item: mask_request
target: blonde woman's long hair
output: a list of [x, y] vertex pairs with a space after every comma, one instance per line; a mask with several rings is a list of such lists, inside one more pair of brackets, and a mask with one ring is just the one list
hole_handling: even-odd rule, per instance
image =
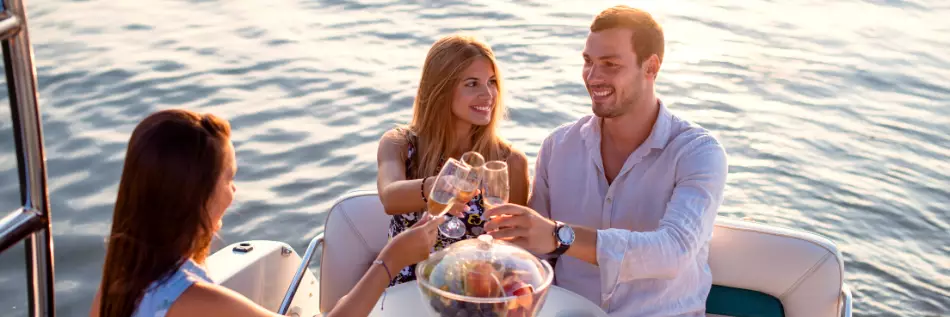
[[[479, 152], [488, 160], [506, 160], [511, 148], [509, 142], [498, 135], [498, 122], [507, 115], [502, 96], [504, 86], [493, 51], [486, 43], [472, 36], [460, 35], [450, 35], [442, 38], [435, 42], [428, 52], [423, 68], [417, 95], [414, 102], [412, 120], [408, 127], [409, 137], [415, 137], [416, 152], [410, 163], [410, 178], [420, 178], [436, 175], [440, 167], [440, 162], [443, 157], [459, 151], [473, 150]], [[498, 92], [495, 96], [492, 118], [488, 124], [483, 126], [474, 126], [471, 134], [473, 149], [458, 149], [454, 139], [456, 120], [452, 111], [452, 105], [455, 90], [461, 80], [462, 72], [478, 58], [485, 58], [490, 61], [496, 78]]]

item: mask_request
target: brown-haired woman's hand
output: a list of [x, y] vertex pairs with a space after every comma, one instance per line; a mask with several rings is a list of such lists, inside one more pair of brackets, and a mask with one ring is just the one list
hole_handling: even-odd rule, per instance
[[409, 229], [398, 234], [386, 245], [379, 255], [379, 259], [386, 263], [391, 275], [395, 276], [403, 267], [420, 262], [427, 259], [439, 233], [438, 226], [445, 221], [445, 217], [434, 217], [426, 216]]

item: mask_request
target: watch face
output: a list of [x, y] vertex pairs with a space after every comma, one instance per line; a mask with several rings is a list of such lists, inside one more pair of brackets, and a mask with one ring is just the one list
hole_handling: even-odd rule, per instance
[[558, 231], [558, 238], [562, 244], [570, 244], [573, 242], [574, 238], [574, 234], [572, 229], [571, 228], [567, 226], [562, 226]]

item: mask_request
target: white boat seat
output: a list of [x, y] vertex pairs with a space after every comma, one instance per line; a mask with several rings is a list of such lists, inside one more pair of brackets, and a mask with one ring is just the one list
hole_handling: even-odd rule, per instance
[[[711, 315], [742, 317], [830, 317], [839, 315], [839, 298], [843, 283], [843, 266], [840, 253], [832, 242], [813, 234], [720, 217], [715, 224], [709, 259], [714, 284], [707, 303], [707, 312]], [[325, 242], [320, 267], [320, 311], [329, 311], [358, 281], [387, 242], [390, 216], [386, 215], [375, 191], [358, 191], [343, 196], [332, 206], [326, 221], [324, 234]]]
[[719, 217], [716, 222], [710, 248], [709, 261], [712, 273], [714, 286], [707, 301], [707, 312], [725, 316], [751, 316], [826, 317], [839, 316], [841, 307], [841, 296], [844, 285], [842, 255], [831, 241], [811, 233], [727, 218]]
[[331, 207], [325, 224], [324, 237], [324, 248], [321, 258], [319, 273], [320, 285], [320, 311], [326, 312], [333, 308], [340, 298], [350, 291], [369, 268], [372, 262], [388, 241], [388, 228], [391, 217], [385, 213], [376, 191], [356, 191], [343, 196]]

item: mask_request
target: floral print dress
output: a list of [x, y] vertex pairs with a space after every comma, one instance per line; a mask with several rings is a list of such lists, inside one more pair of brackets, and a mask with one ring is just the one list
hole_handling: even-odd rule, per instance
[[[465, 223], [466, 231], [462, 237], [458, 238], [453, 238], [447, 237], [439, 233], [437, 239], [434, 249], [438, 251], [456, 242], [476, 237], [480, 235], [484, 232], [484, 220], [482, 216], [484, 212], [481, 195], [476, 195], [468, 204], [470, 209], [461, 220]], [[421, 209], [421, 211], [398, 215], [393, 215], [389, 227], [389, 239], [413, 226], [423, 216], [426, 211]], [[412, 281], [416, 279], [415, 269], [417, 265], [411, 265], [402, 269], [391, 281], [390, 286]], [[407, 178], [411, 175], [410, 168], [410, 163], [416, 151], [415, 138], [410, 136], [408, 154], [406, 161], [406, 170]], [[445, 161], [440, 161], [440, 169], [442, 164]], [[416, 199], [421, 199], [421, 197], [413, 197]]]

